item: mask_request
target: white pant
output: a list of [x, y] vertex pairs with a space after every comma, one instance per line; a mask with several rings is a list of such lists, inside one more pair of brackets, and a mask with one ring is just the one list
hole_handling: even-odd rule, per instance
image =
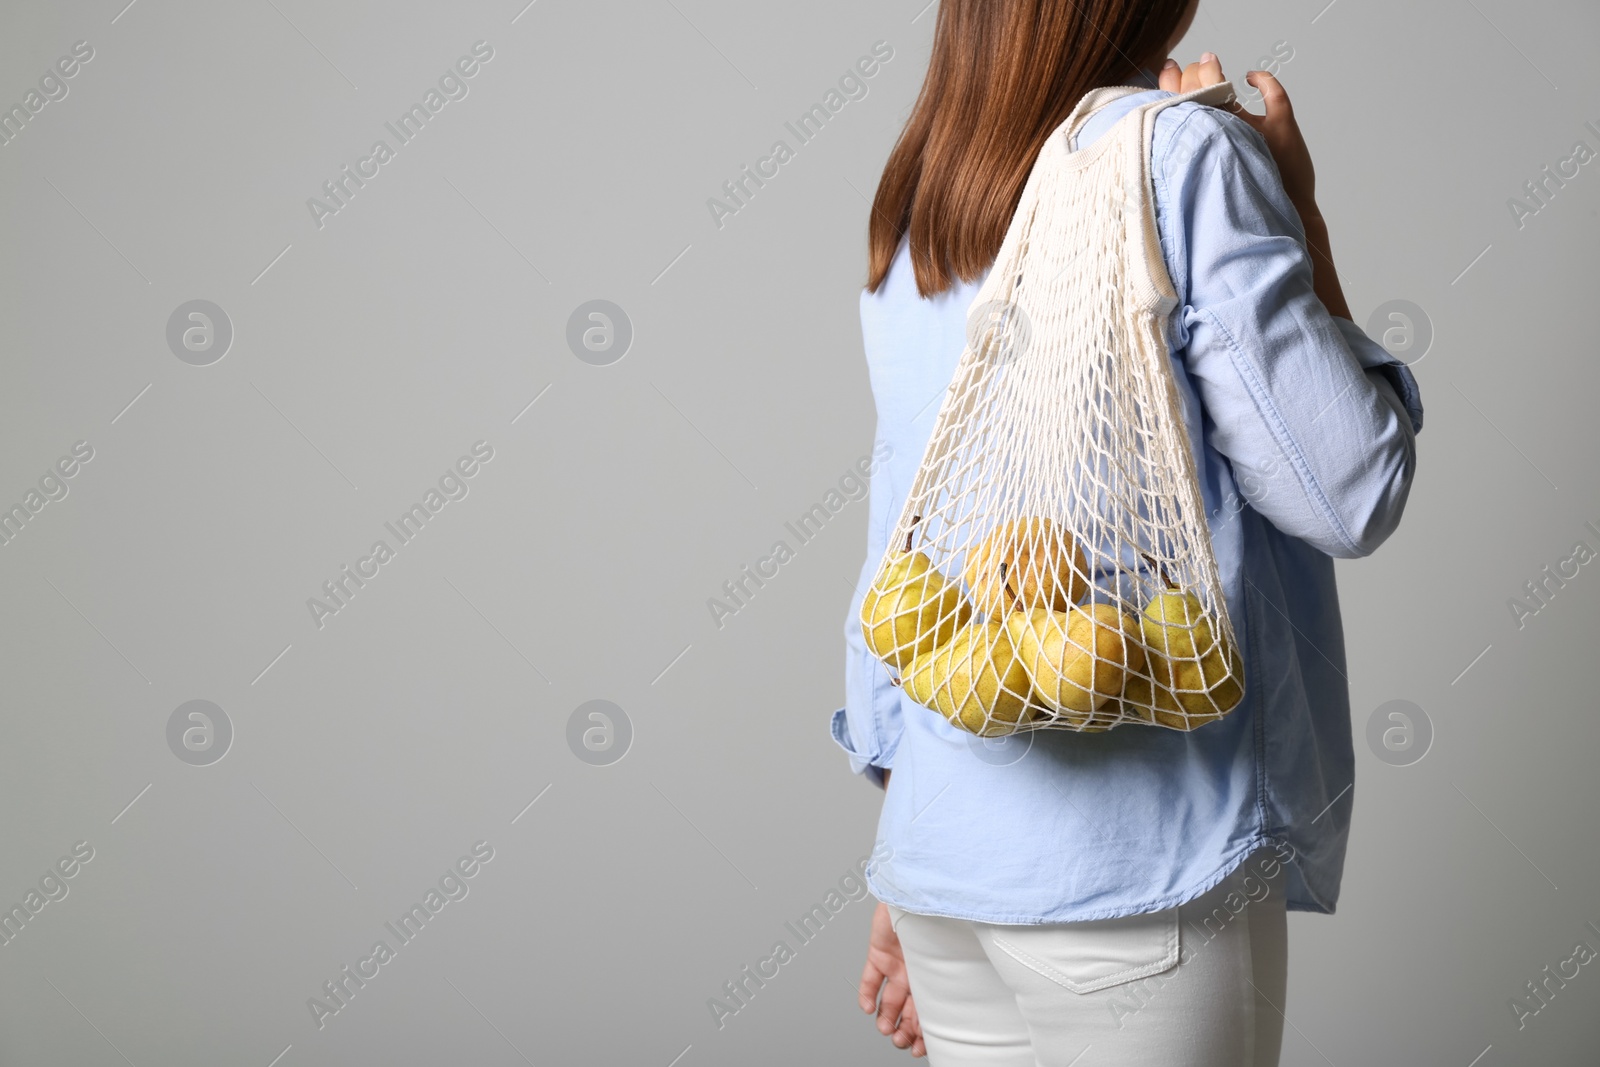
[[1218, 886], [1194, 901], [1160, 912], [1099, 921], [1037, 925], [996, 925], [889, 910], [901, 943], [931, 1067], [1153, 1067], [1273, 1067], [1279, 1062], [1286, 980], [1286, 923], [1282, 868], [1271, 849], [1258, 851]]

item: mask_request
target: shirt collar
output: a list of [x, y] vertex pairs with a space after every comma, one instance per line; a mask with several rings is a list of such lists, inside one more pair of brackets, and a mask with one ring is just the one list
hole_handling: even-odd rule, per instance
[[1145, 68], [1135, 75], [1130, 84], [1145, 86], [1152, 89], [1159, 88], [1158, 70], [1151, 68]]

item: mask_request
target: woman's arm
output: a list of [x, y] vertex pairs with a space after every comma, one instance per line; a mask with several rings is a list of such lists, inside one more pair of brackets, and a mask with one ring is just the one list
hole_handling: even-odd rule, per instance
[[1332, 258], [1330, 239], [1326, 222], [1312, 203], [1308, 209], [1296, 206], [1305, 228], [1305, 236], [1308, 248], [1312, 254], [1312, 263], [1314, 291], [1330, 314], [1348, 320], [1352, 319]]
[[[1232, 112], [1256, 130], [1266, 143], [1280, 174], [1285, 193], [1304, 224], [1304, 238], [1313, 258], [1314, 291], [1331, 315], [1352, 319], [1332, 257], [1328, 228], [1314, 199], [1315, 173], [1308, 147], [1298, 126], [1287, 92], [1270, 72], [1249, 71], [1245, 80], [1262, 94], [1267, 113], [1257, 117], [1236, 101]], [[1219, 57], [1208, 51], [1185, 69], [1169, 57], [1159, 75], [1159, 87], [1171, 93], [1187, 93], [1224, 81]]]
[[[924, 1057], [926, 1051], [899, 941], [893, 928], [887, 905], [879, 901], [873, 914], [867, 957], [859, 987], [859, 1004], [864, 1012], [878, 1014], [877, 1028], [898, 1048], [908, 1049], [914, 1057]], [[891, 771], [885, 768], [882, 773], [884, 789], [888, 787]]]
[[1210, 442], [1228, 459], [1236, 482], [1251, 506], [1280, 529], [1335, 557], [1370, 554], [1396, 527], [1410, 489], [1421, 410], [1415, 378], [1350, 320], [1314, 195], [1309, 157], [1280, 85], [1260, 71], [1249, 78], [1262, 88], [1269, 115], [1261, 117], [1181, 104], [1182, 116], [1162, 141], [1153, 177], [1157, 185], [1163, 246], [1182, 305], [1174, 319], [1174, 349], [1180, 350], [1206, 413]]
[[1352, 319], [1333, 261], [1327, 225], [1315, 203], [1315, 173], [1308, 147], [1298, 126], [1287, 92], [1273, 75], [1265, 71], [1250, 71], [1245, 80], [1261, 93], [1266, 113], [1258, 117], [1235, 102], [1234, 113], [1258, 132], [1266, 143], [1278, 168], [1285, 194], [1296, 209], [1303, 223], [1306, 242], [1311, 253], [1315, 292], [1331, 315]]
[[926, 1056], [926, 1050], [900, 944], [893, 928], [887, 905], [880, 902], [874, 912], [867, 956], [859, 989], [859, 1003], [865, 1013], [877, 1013], [877, 1027], [897, 1048], [909, 1050], [914, 1057]]

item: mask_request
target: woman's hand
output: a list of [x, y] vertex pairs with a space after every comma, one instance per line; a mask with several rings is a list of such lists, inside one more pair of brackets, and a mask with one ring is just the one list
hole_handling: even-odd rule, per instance
[[[1309, 151], [1297, 123], [1288, 95], [1279, 81], [1270, 73], [1258, 70], [1248, 72], [1244, 80], [1262, 94], [1265, 114], [1257, 117], [1236, 100], [1231, 107], [1233, 114], [1247, 123], [1263, 137], [1279, 170], [1286, 194], [1302, 216], [1317, 215], [1314, 198], [1314, 170]], [[1169, 57], [1158, 76], [1159, 89], [1183, 95], [1225, 81], [1219, 57], [1206, 51], [1197, 62], [1182, 67]]]
[[898, 1049], [909, 1049], [914, 1058], [926, 1056], [926, 1050], [910, 988], [900, 943], [892, 925], [887, 905], [879, 902], [873, 917], [867, 956], [859, 988], [859, 1005], [865, 1013], [878, 1012], [878, 1030], [889, 1038]]
[[[1265, 114], [1257, 117], [1236, 100], [1231, 106], [1232, 113], [1256, 130], [1266, 143], [1280, 174], [1286, 195], [1308, 226], [1321, 219], [1314, 198], [1315, 175], [1310, 153], [1296, 120], [1287, 92], [1273, 74], [1260, 70], [1246, 72], [1245, 81], [1262, 95]], [[1158, 88], [1181, 95], [1225, 81], [1219, 58], [1213, 53], [1207, 52], [1186, 68], [1169, 58], [1158, 75]]]
[[1236, 101], [1232, 107], [1233, 113], [1262, 136], [1277, 166], [1285, 194], [1300, 217], [1305, 243], [1313, 262], [1313, 283], [1315, 292], [1331, 315], [1353, 319], [1333, 262], [1328, 228], [1314, 199], [1315, 174], [1309, 150], [1297, 122], [1287, 93], [1275, 76], [1265, 71], [1257, 70], [1246, 73], [1246, 81], [1262, 94], [1265, 111], [1261, 117], [1251, 113]]
[[[894, 931], [887, 905], [879, 901], [873, 916], [867, 957], [859, 987], [859, 1006], [868, 1014], [877, 1013], [879, 1031], [889, 1037], [897, 1048], [910, 1050], [914, 1057], [926, 1057], [926, 1050], [899, 939]], [[882, 771], [884, 789], [887, 790], [892, 772], [887, 768]]]
[[1158, 86], [1162, 90], [1179, 94], [1192, 92], [1224, 81], [1220, 60], [1213, 52], [1202, 53], [1200, 60], [1183, 69], [1175, 60], [1168, 58], [1158, 75]]
[[1262, 94], [1265, 111], [1263, 116], [1254, 115], [1236, 101], [1233, 106], [1233, 113], [1252, 127], [1263, 137], [1279, 170], [1285, 192], [1304, 221], [1318, 215], [1314, 198], [1314, 169], [1308, 148], [1298, 125], [1287, 93], [1279, 81], [1270, 73], [1258, 70], [1248, 72], [1245, 80]]

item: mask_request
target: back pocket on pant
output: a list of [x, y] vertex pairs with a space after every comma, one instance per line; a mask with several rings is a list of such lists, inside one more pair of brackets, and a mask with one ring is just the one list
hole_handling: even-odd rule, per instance
[[988, 926], [988, 935], [993, 944], [1023, 966], [1079, 995], [1090, 993], [1160, 973], [1178, 964], [1180, 954], [1179, 909], [1175, 907], [1161, 911], [1103, 920], [1030, 926]]

